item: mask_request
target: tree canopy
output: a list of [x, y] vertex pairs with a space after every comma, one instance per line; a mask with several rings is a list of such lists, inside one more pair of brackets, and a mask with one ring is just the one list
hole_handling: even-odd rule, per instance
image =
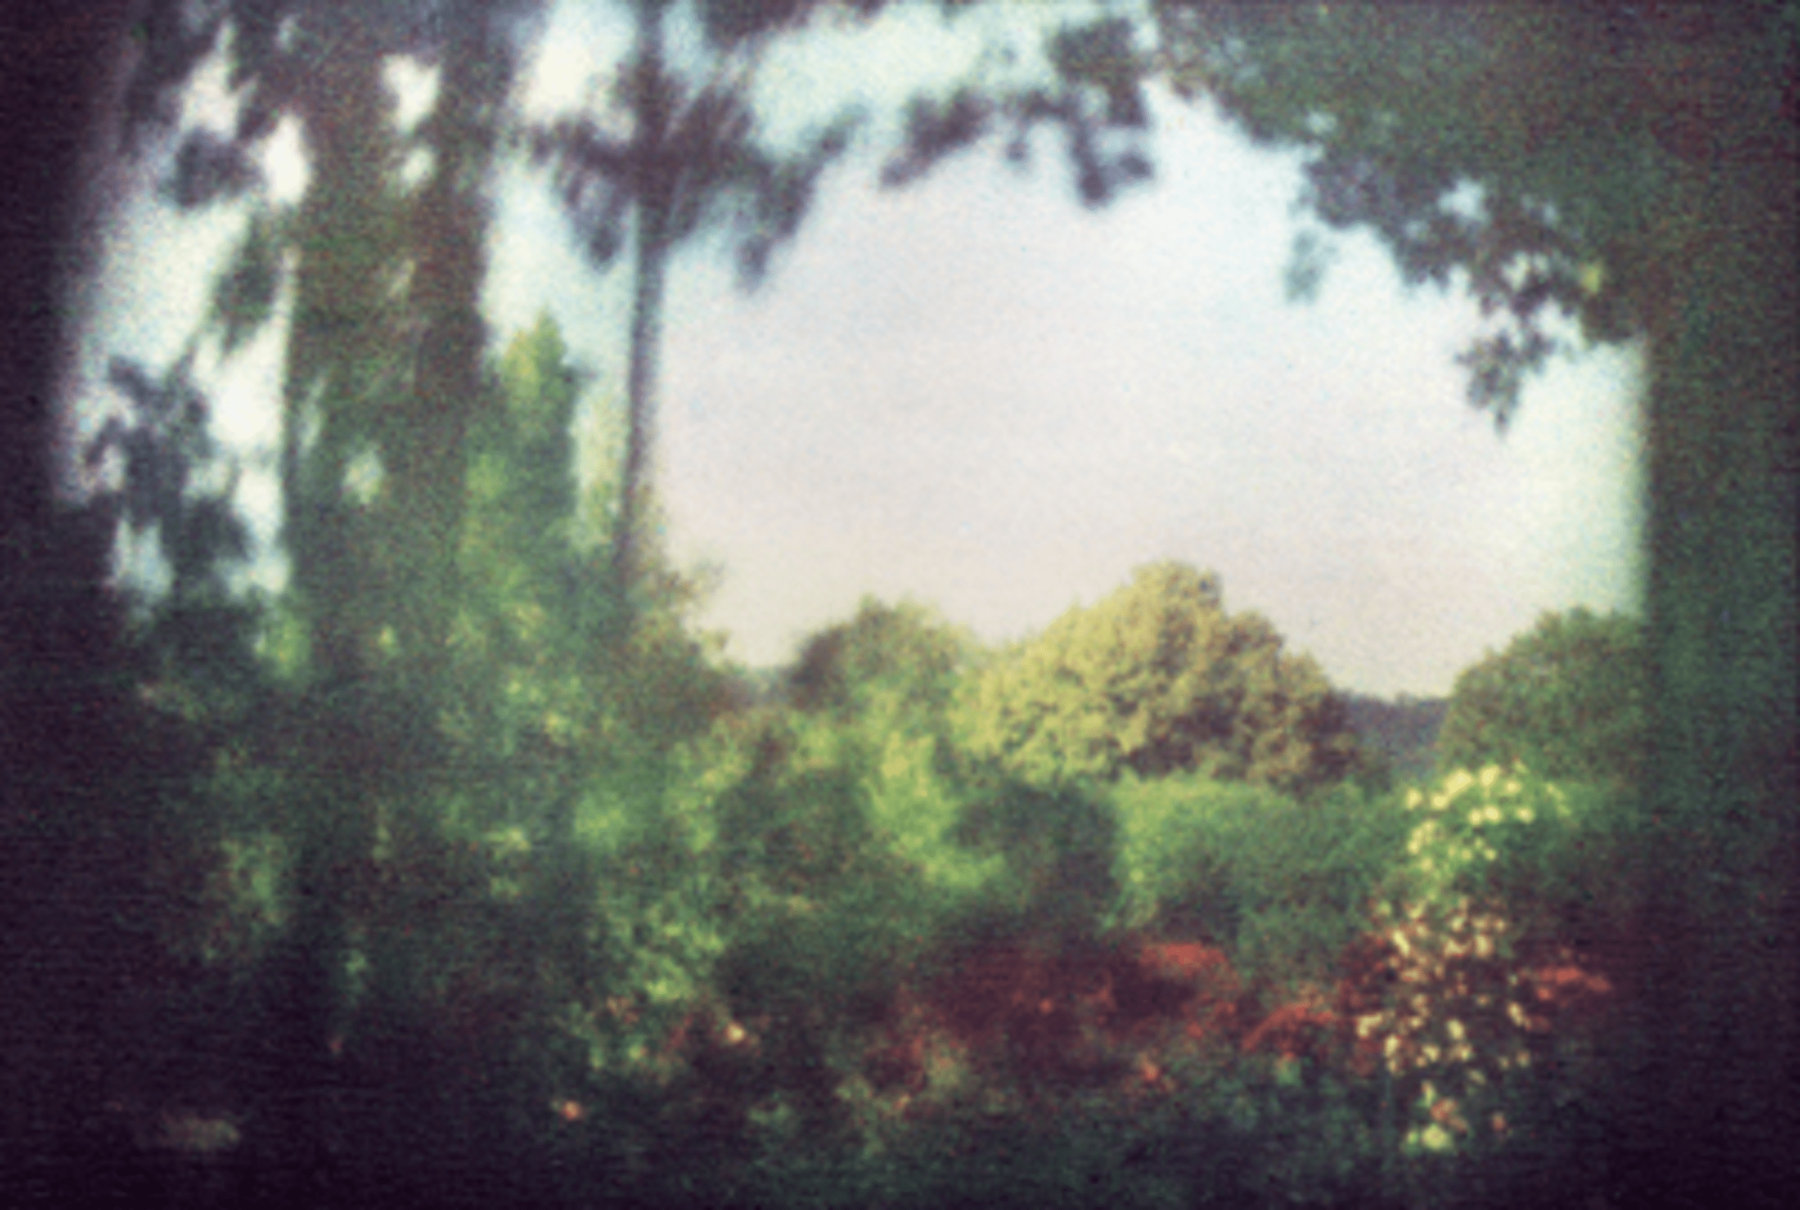
[[[1712, 168], [1748, 176], [1793, 155], [1793, 5], [1649, 6], [1629, 4], [1347, 5], [1219, 5], [1186, 0], [1160, 0], [1154, 7], [1171, 83], [1186, 97], [1212, 99], [1258, 142], [1299, 148], [1306, 157], [1305, 206], [1330, 229], [1368, 228], [1388, 246], [1407, 281], [1464, 289], [1494, 323], [1460, 358], [1470, 371], [1469, 398], [1504, 424], [1517, 404], [1525, 375], [1568, 341], [1552, 314], [1574, 320], [1589, 341], [1616, 342], [1650, 332], [1662, 323], [1671, 228], [1663, 210]], [[1295, 252], [1303, 263], [1318, 247], [1303, 241]]]
[[1604, 616], [1579, 608], [1561, 613], [1545, 613], [1531, 630], [1459, 675], [1438, 742], [1440, 762], [1445, 768], [1522, 764], [1544, 778], [1642, 785], [1647, 766], [1651, 716], [1648, 654], [1640, 621], [1618, 612]]
[[808, 639], [787, 677], [787, 688], [795, 706], [803, 710], [866, 710], [870, 695], [891, 692], [912, 706], [941, 711], [949, 704], [958, 680], [975, 651], [974, 641], [925, 607], [908, 601], [894, 606], [867, 597], [850, 621], [827, 627]]
[[[221, 574], [243, 537], [206, 469], [205, 411], [184, 359], [164, 376], [121, 363], [113, 378], [138, 413], [96, 445], [123, 455], [123, 486], [86, 518], [8, 537], [3, 598], [50, 644], [7, 666], [6, 701], [48, 766], [5, 786], [5, 828], [21, 854], [2, 893], [23, 921], [0, 984], [54, 1047], [27, 1053], [9, 1115], [33, 1145], [130, 1097], [206, 1097], [236, 1113], [265, 1200], [359, 1205], [399, 1188], [490, 1200], [492, 1176], [528, 1205], [622, 1201], [751, 1204], [830, 1144], [875, 1172], [915, 1120], [865, 1078], [867, 1041], [916, 1010], [894, 986], [953, 905], [976, 902], [1080, 938], [1119, 896], [1134, 919], [1198, 918], [1208, 937], [1335, 935], [1246, 892], [1288, 871], [1297, 899], [1350, 921], [1387, 843], [1355, 790], [1293, 804], [1355, 765], [1343, 708], [1320, 671], [1255, 614], [1227, 615], [1217, 578], [1167, 563], [973, 672], [960, 637], [921, 610], [870, 605], [810, 643], [789, 683], [796, 709], [712, 728], [723, 677], [681, 613], [682, 582], [632, 546], [667, 251], [740, 186], [752, 260], [792, 231], [832, 134], [796, 166], [758, 157], [732, 74], [812, 3], [700, 5], [719, 76], [691, 88], [667, 69], [663, 0], [643, 0], [615, 99], [632, 132], [577, 116], [554, 147], [574, 211], [601, 246], [632, 228], [639, 265], [619, 507], [582, 512], [568, 431], [578, 383], [556, 329], [540, 324], [493, 362], [479, 310], [490, 182], [513, 62], [506, 0], [349, 5], [330, 0], [150, 1], [126, 110], [141, 118], [232, 30], [230, 74], [245, 93], [230, 137], [192, 133], [176, 152], [172, 202], [246, 201], [255, 212], [207, 324], [227, 353], [289, 309], [280, 468], [290, 584], [261, 620]], [[1165, 3], [1156, 4], [1157, 54], [1120, 18], [1052, 37], [1053, 85], [913, 105], [891, 184], [999, 122], [1062, 124], [1089, 204], [1144, 176], [1142, 84], [1152, 71], [1217, 102], [1253, 136], [1307, 151], [1313, 212], [1329, 226], [1370, 225], [1414, 280], [1465, 285], [1500, 323], [1468, 356], [1473, 396], [1504, 420], [1528, 371], [1560, 340], [1552, 308], [1604, 342], [1643, 336], [1652, 368], [1652, 671], [1636, 682], [1621, 619], [1551, 618], [1460, 682], [1467, 751], [1642, 782], [1650, 859], [1622, 935], [1641, 937], [1627, 1040], [1609, 1052], [1623, 1127], [1605, 1142], [1609, 1201], [1659, 1189], [1680, 1143], [1750, 1144], [1787, 1165], [1798, 985], [1776, 959], [1796, 938], [1793, 724], [1794, 5], [1397, 8]], [[1171, 1078], [1137, 1048], [1121, 1133], [1132, 1155], [1176, 1156], [1134, 1189], [1153, 1202], [1231, 1199], [1396, 1203], [1390, 1128], [1417, 1108], [1443, 1137], [1456, 1105], [1382, 1106], [1353, 1058], [1222, 1072], [1220, 1049]], [[1443, 843], [1415, 845], [1416, 873], [1490, 861], [1564, 794], [1487, 772], [1408, 800]], [[154, 529], [173, 581], [136, 644], [81, 641], [118, 620], [97, 585], [106, 526]], [[914, 1023], [913, 1065], [945, 1106], [970, 1087], [972, 1138], [1106, 1149], [1078, 1131], [995, 1133], [1010, 1101], [978, 1059], [935, 1056]], [[1012, 1010], [996, 1044], [1019, 1052], [1122, 1006], [1129, 980], [1089, 990], [998, 984]], [[298, 122], [311, 173], [297, 207], [268, 206], [245, 153], [287, 116]], [[410, 150], [396, 129], [381, 64], [398, 52], [438, 61], [441, 86]], [[1607, 1104], [1555, 1081], [1512, 1096], [1533, 1141]], [[1182, 1080], [1163, 1127], [1135, 1110]], [[1631, 737], [1655, 684], [1651, 753]], [[988, 763], [975, 777], [946, 754], [959, 741]], [[1316, 1134], [1326, 1161], [1299, 1163], [1294, 1138]], [[1593, 855], [1562, 853], [1588, 891]], [[1751, 1205], [1756, 1172], [1720, 1193]], [[1236, 1146], [1260, 1116], [1263, 1152]], [[1414, 944], [1383, 920], [1378, 945]]]
[[1674, 1108], [1623, 1148], [1633, 1198], [1698, 1179], [1749, 1191], [1793, 1163], [1756, 1139], [1764, 1121], [1793, 1121], [1800, 981], [1750, 956], [1775, 937], [1787, 953], [1800, 946], [1800, 904], [1793, 891], [1800, 839], [1794, 747], [1797, 725], [1795, 510], [1798, 358], [1789, 334], [1800, 320], [1794, 170], [1800, 155], [1800, 9], [1791, 3], [1415, 5], [1219, 5], [1167, 0], [1155, 9], [1174, 84], [1215, 100], [1256, 139], [1302, 149], [1309, 159], [1310, 207], [1327, 225], [1372, 229], [1411, 278], [1465, 288], [1497, 322], [1466, 354], [1472, 399], [1505, 420], [1525, 378], [1564, 338], [1549, 316], [1558, 310], [1595, 341], [1640, 340], [1648, 370], [1644, 410], [1649, 485], [1647, 615], [1655, 714], [1645, 792], [1644, 935], [1694, 938], [1659, 950], [1645, 980], [1651, 1001], [1669, 1006], [1640, 1035], [1636, 1103]]
[[1341, 778], [1354, 766], [1356, 746], [1339, 699], [1312, 658], [1284, 653], [1282, 639], [1260, 614], [1227, 615], [1218, 578], [1175, 563], [1140, 567], [1130, 584], [1090, 607], [1074, 609], [986, 669], [965, 704], [970, 747], [1012, 774], [1043, 785], [1084, 777], [1109, 779], [1128, 769], [1147, 777], [1187, 769], [1297, 792]]

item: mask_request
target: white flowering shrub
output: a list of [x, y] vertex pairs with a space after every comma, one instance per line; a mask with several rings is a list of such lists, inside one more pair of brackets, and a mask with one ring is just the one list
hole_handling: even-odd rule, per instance
[[1577, 999], [1610, 991], [1604, 979], [1582, 969], [1572, 949], [1555, 941], [1539, 916], [1547, 899], [1532, 892], [1556, 865], [1552, 853], [1575, 836], [1576, 813], [1565, 790], [1518, 770], [1489, 766], [1477, 774], [1458, 769], [1429, 792], [1414, 789], [1405, 802], [1415, 821], [1407, 840], [1405, 863], [1376, 907], [1374, 927], [1349, 1013], [1364, 1061], [1384, 1067], [1412, 1112], [1403, 1143], [1410, 1152], [1443, 1153], [1501, 1141], [1509, 1133], [1501, 1093], [1507, 1081], [1532, 1065], [1558, 1011]]

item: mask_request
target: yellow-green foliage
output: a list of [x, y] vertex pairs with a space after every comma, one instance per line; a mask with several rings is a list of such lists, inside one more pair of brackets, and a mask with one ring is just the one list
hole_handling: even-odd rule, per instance
[[955, 838], [970, 793], [960, 770], [950, 709], [959, 684], [977, 649], [973, 638], [926, 607], [910, 602], [892, 605], [866, 598], [851, 621], [826, 628], [809, 640], [785, 681], [794, 709], [787, 718], [798, 761], [816, 770], [840, 769], [852, 776], [870, 831], [870, 843], [921, 877], [930, 894], [947, 902], [971, 895], [997, 875], [1003, 862], [997, 855], [976, 854]]
[[1127, 769], [1148, 777], [1185, 770], [1297, 792], [1333, 782], [1350, 771], [1356, 749], [1339, 701], [1311, 657], [1288, 655], [1272, 626], [1257, 614], [1226, 615], [1218, 578], [1173, 562], [1141, 567], [1130, 584], [1091, 607], [1071, 610], [1035, 639], [1025, 642], [987, 667], [962, 701], [961, 722], [969, 749], [1017, 778], [1042, 786], [1084, 778], [1111, 779]]
[[876, 842], [887, 846], [903, 862], [918, 869], [933, 894], [952, 897], [971, 895], [997, 875], [1003, 862], [999, 854], [977, 854], [954, 839], [965, 806], [962, 793], [943, 772], [942, 741], [935, 736], [896, 730], [888, 732], [864, 781]]

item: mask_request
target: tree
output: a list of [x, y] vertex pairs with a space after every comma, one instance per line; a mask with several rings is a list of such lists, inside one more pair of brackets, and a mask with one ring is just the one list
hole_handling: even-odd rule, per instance
[[0, 675], [0, 719], [9, 738], [0, 830], [14, 859], [0, 889], [13, 928], [6, 948], [8, 1045], [24, 1061], [8, 1077], [7, 1152], [0, 1156], [0, 1186], [131, 1198], [136, 1181], [166, 1187], [154, 1161], [120, 1145], [139, 1105], [161, 1108], [228, 1064], [227, 985], [237, 973], [211, 961], [236, 940], [199, 928], [229, 822], [205, 788], [214, 770], [232, 759], [233, 731], [253, 715], [262, 680], [251, 648], [257, 609], [227, 589], [227, 572], [245, 553], [247, 535], [230, 508], [230, 476], [220, 474], [205, 404], [184, 357], [160, 380], [128, 361], [114, 361], [109, 378], [130, 404], [90, 441], [83, 460], [101, 481], [89, 500], [12, 532], [12, 567], [0, 605], [12, 623]]
[[[1568, 341], [1551, 313], [1575, 320], [1588, 341], [1628, 340], [1654, 321], [1659, 207], [1681, 174], [1717, 154], [1750, 164], [1776, 153], [1782, 139], [1777, 72], [1793, 36], [1771, 5], [1741, 6], [1729, 15], [1703, 17], [1678, 7], [1646, 10], [1627, 4], [1491, 6], [1408, 12], [1376, 6], [1214, 6], [1162, 0], [1155, 7], [1170, 81], [1185, 97], [1213, 99], [1258, 142], [1299, 148], [1307, 155], [1305, 205], [1331, 229], [1367, 226], [1388, 246], [1407, 281], [1465, 288], [1499, 326], [1464, 353], [1472, 401], [1506, 424], [1525, 377]], [[1740, 74], [1727, 63], [1755, 65]]]
[[497, 364], [498, 405], [487, 412], [472, 436], [454, 637], [456, 767], [482, 775], [445, 792], [467, 835], [506, 836], [531, 862], [524, 889], [557, 920], [541, 920], [537, 945], [557, 955], [559, 994], [589, 996], [600, 955], [585, 951], [583, 936], [595, 910], [594, 862], [620, 860], [594, 833], [660, 830], [663, 792], [678, 745], [702, 735], [725, 706], [726, 676], [711, 665], [712, 650], [687, 624], [695, 587], [664, 565], [659, 547], [645, 546], [636, 627], [622, 642], [615, 625], [619, 604], [607, 587], [618, 468], [604, 453], [588, 487], [580, 485], [572, 424], [584, 376], [573, 368], [557, 325], [546, 316], [510, 341]]
[[134, 639], [142, 662], [139, 673], [167, 706], [216, 731], [224, 721], [243, 714], [246, 694], [260, 677], [252, 654], [257, 609], [227, 586], [225, 571], [249, 555], [249, 534], [232, 507], [236, 468], [221, 475], [219, 452], [209, 432], [209, 408], [192, 375], [191, 347], [159, 383], [131, 361], [115, 360], [108, 377], [130, 403], [131, 419], [113, 415], [89, 444], [82, 459], [91, 474], [117, 458], [117, 479], [100, 487], [86, 504], [96, 522], [130, 544], [149, 542], [153, 552], [146, 561], [167, 577], [160, 593], [121, 575], [118, 591], [135, 609], [139, 624]]
[[1649, 756], [1650, 700], [1647, 657], [1641, 623], [1618, 612], [1602, 617], [1580, 607], [1564, 613], [1545, 613], [1531, 630], [1459, 674], [1439, 741], [1439, 763], [1446, 769], [1522, 763], [1541, 777], [1641, 786]]
[[1660, 947], [1646, 986], [1658, 1013], [1648, 1023], [1631, 1088], [1635, 1105], [1676, 1107], [1623, 1146], [1617, 1170], [1637, 1198], [1692, 1187], [1762, 1196], [1800, 1174], [1773, 1138], [1800, 1119], [1800, 979], [1758, 957], [1771, 939], [1784, 955], [1800, 948], [1800, 785], [1796, 784], [1795, 552], [1797, 355], [1789, 334], [1796, 326], [1794, 165], [1800, 157], [1800, 9], [1791, 3], [1427, 6], [1225, 5], [1166, 0], [1155, 6], [1164, 62], [1177, 89], [1214, 100], [1257, 140], [1299, 149], [1309, 158], [1309, 207], [1330, 226], [1372, 229], [1410, 278], [1466, 288], [1501, 325], [1467, 353], [1472, 398], [1505, 420], [1524, 378], [1563, 338], [1548, 316], [1558, 310], [1594, 341], [1643, 341], [1649, 490], [1647, 616], [1654, 712], [1645, 819], [1651, 839], [1642, 935], [1695, 937], [1696, 945]]
[[[698, 12], [711, 72], [696, 88], [687, 84], [665, 49], [672, 0], [630, 0], [637, 40], [610, 98], [611, 112], [568, 117], [534, 136], [538, 157], [555, 159], [566, 205], [584, 233], [589, 256], [600, 266], [610, 265], [624, 247], [629, 215], [633, 276], [627, 384], [627, 432], [613, 564], [615, 589], [628, 603], [639, 572], [636, 547], [649, 474], [663, 299], [671, 256], [681, 244], [720, 220], [734, 222], [742, 232], [741, 259], [748, 280], [762, 275], [774, 245], [794, 236], [820, 171], [847, 146], [842, 124], [826, 130], [796, 157], [783, 161], [757, 145], [746, 86], [758, 49], [768, 37], [804, 19], [812, 5], [802, 0], [766, 5], [704, 4]], [[623, 136], [610, 133], [622, 116], [630, 129]]]
[[[866, 598], [853, 619], [816, 632], [783, 678], [787, 700], [733, 720], [718, 737], [741, 751], [742, 775], [717, 809], [727, 844], [747, 844], [747, 859], [728, 862], [794, 893], [832, 897], [848, 910], [885, 919], [846, 927], [876, 938], [892, 931], [919, 933], [927, 895], [945, 902], [974, 887], [988, 869], [955, 838], [969, 792], [954, 741], [950, 710], [960, 677], [974, 650], [973, 640], [926, 608], [909, 602], [894, 607]], [[730, 768], [731, 761], [714, 758], [715, 768]]]
[[852, 620], [828, 627], [808, 639], [786, 679], [788, 693], [796, 709], [855, 713], [868, 708], [870, 697], [887, 691], [914, 708], [941, 711], [947, 707], [974, 649], [973, 640], [924, 607], [908, 601], [892, 606], [866, 597]]
[[[533, 8], [532, 0], [420, 0], [361, 8], [320, 0], [236, 0], [199, 11], [170, 0], [150, 0], [144, 18], [148, 45], [125, 91], [125, 146], [135, 149], [144, 130], [170, 121], [169, 96], [185, 85], [207, 54], [224, 51], [237, 101], [236, 125], [224, 134], [202, 127], [182, 132], [165, 195], [183, 210], [249, 200], [245, 238], [217, 281], [209, 325], [227, 357], [273, 318], [283, 289], [293, 290], [294, 312], [289, 322], [283, 489], [296, 594], [312, 614], [313, 656], [326, 681], [349, 674], [353, 645], [381, 639], [418, 690], [442, 674], [463, 492], [465, 436], [487, 398], [481, 384], [486, 334], [477, 306], [485, 266], [486, 186], [516, 53], [502, 20]], [[285, 118], [297, 120], [310, 172], [307, 194], [291, 214], [272, 207], [253, 156]], [[381, 66], [394, 55], [412, 55], [440, 69], [434, 107], [405, 147], [395, 130]], [[361, 479], [378, 523], [362, 526], [367, 555], [360, 579], [332, 561], [350, 558], [349, 546], [331, 547], [352, 525], [341, 498], [346, 477]], [[410, 191], [396, 179], [402, 154], [413, 147], [430, 153], [424, 182]], [[332, 599], [333, 583], [359, 583], [358, 601]], [[383, 616], [358, 620], [357, 601]]]
[[[795, 237], [822, 172], [848, 148], [855, 119], [842, 116], [815, 133], [795, 152], [780, 155], [759, 141], [751, 95], [759, 59], [774, 39], [800, 31], [817, 12], [848, 9], [868, 19], [887, 6], [889, 0], [853, 0], [842, 6], [822, 0], [773, 0], [767, 3], [703, 0], [690, 15], [668, 0], [627, 0], [637, 32], [631, 58], [619, 70], [605, 109], [566, 117], [532, 136], [537, 156], [554, 161], [563, 196], [597, 266], [610, 266], [630, 242], [633, 275], [627, 391], [627, 439], [614, 570], [620, 592], [628, 594], [652, 449], [662, 303], [671, 258], [681, 245], [707, 229], [730, 228], [746, 285], [761, 281], [776, 247]], [[1053, 80], [1011, 86], [994, 96], [970, 87], [943, 101], [918, 97], [909, 103], [903, 144], [888, 159], [883, 182], [898, 186], [920, 178], [935, 162], [999, 124], [1009, 128], [1011, 158], [1026, 158], [1030, 130], [1046, 122], [1064, 127], [1082, 201], [1097, 206], [1150, 171], [1134, 140], [1147, 124], [1130, 24], [1115, 17], [1059, 26], [1047, 36]], [[668, 52], [669, 26], [677, 20], [691, 21], [687, 50], [701, 49], [701, 78], [690, 82]]]
[[1091, 607], [1073, 610], [983, 672], [965, 707], [970, 749], [1032, 783], [1047, 784], [1085, 777], [1109, 779], [1128, 769], [1144, 777], [1189, 769], [1293, 792], [1337, 781], [1352, 769], [1357, 751], [1340, 703], [1311, 657], [1284, 655], [1282, 639], [1258, 614], [1226, 615], [1218, 579], [1179, 564], [1163, 563], [1140, 568], [1129, 585]]
[[[157, 117], [161, 102], [229, 32], [229, 68], [241, 102], [231, 134], [185, 133], [168, 195], [184, 208], [249, 197], [253, 209], [241, 251], [218, 280], [211, 323], [228, 355], [289, 299], [280, 471], [289, 584], [282, 611], [297, 622], [283, 692], [260, 711], [258, 756], [279, 773], [278, 816], [292, 843], [291, 920], [259, 975], [267, 1012], [257, 1136], [282, 1197], [315, 1198], [331, 1132], [338, 1049], [356, 1009], [355, 960], [381, 962], [369, 985], [401, 997], [417, 989], [421, 954], [364, 907], [372, 884], [403, 868], [450, 887], [466, 873], [441, 860], [428, 807], [449, 768], [444, 728], [469, 432], [494, 395], [484, 384], [485, 333], [477, 310], [487, 221], [482, 193], [509, 82], [512, 50], [499, 26], [505, 0], [352, 7], [316, 0], [243, 0], [195, 13], [180, 4], [151, 3], [147, 20], [155, 35], [127, 90], [128, 134]], [[440, 60], [436, 105], [415, 137], [431, 157], [423, 184], [409, 191], [398, 172], [403, 150], [382, 72], [385, 58], [405, 52]], [[249, 155], [287, 116], [297, 121], [309, 173], [304, 195], [290, 211], [268, 204]], [[406, 855], [383, 868], [380, 850]]]

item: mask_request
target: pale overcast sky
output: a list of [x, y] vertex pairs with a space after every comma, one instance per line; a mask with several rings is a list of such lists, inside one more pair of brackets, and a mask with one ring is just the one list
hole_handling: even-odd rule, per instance
[[[873, 157], [841, 166], [767, 287], [751, 297], [733, 289], [723, 260], [689, 256], [676, 273], [659, 420], [660, 487], [678, 556], [715, 563], [724, 574], [705, 621], [730, 632], [732, 655], [755, 666], [785, 661], [808, 633], [852, 613], [862, 595], [923, 600], [992, 642], [1019, 637], [1123, 584], [1136, 564], [1171, 557], [1222, 573], [1228, 609], [1258, 609], [1341, 685], [1378, 693], [1444, 694], [1459, 671], [1554, 608], [1634, 605], [1637, 531], [1633, 357], [1611, 350], [1560, 363], [1528, 387], [1524, 408], [1505, 437], [1464, 401], [1464, 375], [1452, 360], [1478, 325], [1474, 305], [1429, 289], [1409, 293], [1372, 240], [1344, 237], [1316, 302], [1288, 303], [1282, 293], [1301, 181], [1295, 159], [1253, 149], [1203, 108], [1155, 98], [1157, 180], [1095, 213], [1080, 208], [1054, 138], [1041, 137], [1032, 170], [1018, 173], [991, 146], [968, 153], [902, 192], [876, 190]], [[571, 254], [528, 236], [557, 226], [553, 205], [509, 192], [521, 220], [499, 246], [492, 298], [521, 324], [555, 281], [553, 310], [597, 349], [618, 330], [622, 273], [601, 290], [572, 286]], [[963, 62], [937, 22], [914, 18], [874, 39], [783, 60], [774, 75], [811, 97], [837, 95], [820, 78], [849, 79], [873, 103], [883, 78], [916, 77], [923, 61], [952, 78]], [[623, 34], [559, 25], [538, 91], [568, 99], [586, 85], [578, 47]], [[804, 104], [781, 110], [788, 128], [804, 126]]]
[[[784, 662], [805, 635], [852, 612], [862, 595], [923, 600], [991, 642], [1019, 637], [1123, 584], [1134, 565], [1172, 557], [1222, 574], [1229, 610], [1258, 609], [1342, 686], [1376, 693], [1444, 694], [1458, 671], [1556, 607], [1633, 605], [1637, 538], [1633, 358], [1612, 350], [1561, 363], [1528, 386], [1523, 409], [1504, 438], [1463, 400], [1464, 377], [1452, 359], [1477, 324], [1473, 305], [1429, 290], [1408, 294], [1379, 249], [1362, 237], [1344, 239], [1316, 302], [1289, 304], [1281, 292], [1300, 180], [1293, 160], [1254, 150], [1200, 108], [1158, 103], [1157, 180], [1096, 212], [1081, 209], [1053, 139], [1024, 174], [979, 148], [902, 192], [875, 190], [872, 157], [841, 165], [760, 293], [738, 292], [723, 259], [700, 252], [677, 262], [663, 362], [657, 481], [677, 559], [715, 564], [723, 576], [702, 621], [730, 633], [729, 653], [752, 666]], [[511, 172], [504, 192], [487, 299], [498, 342], [548, 307], [599, 380], [594, 395], [622, 391], [625, 270], [599, 280], [582, 267], [557, 208], [524, 172]], [[172, 356], [170, 266], [201, 264], [209, 235], [169, 219], [139, 216], [123, 223], [84, 352], [89, 395], [106, 351]], [[222, 425], [244, 447], [271, 447], [278, 383], [270, 348], [218, 383]], [[563, 8], [533, 89], [541, 104], [579, 94], [587, 79]], [[869, 46], [906, 66], [931, 50], [935, 27], [886, 31]], [[773, 77], [818, 86], [819, 73], [797, 58]], [[268, 483], [248, 484], [249, 502], [272, 517]], [[870, 67], [838, 54], [838, 70], [873, 79]]]
[[876, 195], [848, 180], [830, 192], [766, 297], [690, 296], [669, 336], [661, 431], [662, 479], [678, 551], [715, 560], [727, 573], [709, 618], [733, 632], [738, 655], [754, 664], [786, 659], [796, 638], [851, 611], [862, 593], [926, 600], [990, 640], [1013, 638], [1119, 586], [1138, 563], [1172, 557], [1222, 573], [1229, 609], [1257, 608], [1342, 684], [1375, 692], [1445, 693], [1457, 671], [1555, 607], [1628, 605], [1633, 591], [1631, 359], [1593, 355], [1531, 384], [1523, 412], [1504, 438], [1464, 401], [1464, 376], [1452, 360], [1475, 326], [1473, 307], [1429, 291], [1409, 296], [1379, 249], [1347, 240], [1315, 304], [1287, 304], [1281, 292], [1296, 181], [1290, 166], [1247, 150], [1209, 121], [1191, 114], [1160, 145], [1158, 185], [1096, 214], [1079, 209], [1059, 163], [1023, 178], [981, 153], [904, 194]]

